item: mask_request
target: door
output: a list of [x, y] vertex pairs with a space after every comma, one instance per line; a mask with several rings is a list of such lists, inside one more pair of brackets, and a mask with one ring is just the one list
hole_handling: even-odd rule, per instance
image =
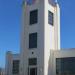
[[29, 68], [29, 75], [37, 75], [37, 68], [35, 67], [31, 68]]

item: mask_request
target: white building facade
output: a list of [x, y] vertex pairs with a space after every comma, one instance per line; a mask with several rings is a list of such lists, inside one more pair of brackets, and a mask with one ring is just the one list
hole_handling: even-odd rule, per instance
[[20, 75], [19, 72], [20, 60], [20, 55], [18, 54], [13, 54], [12, 52], [8, 51], [6, 54], [6, 58], [5, 71], [5, 75]]
[[32, 0], [32, 2], [24, 2], [23, 5], [22, 21], [22, 26], [21, 41], [21, 55], [20, 60], [21, 58], [20, 69], [20, 75], [51, 75], [51, 70], [48, 69], [51, 69], [50, 64], [49, 66], [50, 50], [59, 50], [60, 48], [60, 9], [58, 3], [54, 2], [56, 1], [50, 0]]

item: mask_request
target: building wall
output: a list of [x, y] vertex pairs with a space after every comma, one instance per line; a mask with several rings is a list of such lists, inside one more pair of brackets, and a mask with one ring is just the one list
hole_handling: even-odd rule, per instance
[[64, 49], [63, 50], [57, 51], [52, 51], [52, 59], [51, 57], [52, 61], [53, 64], [52, 65], [52, 71], [53, 69], [52, 75], [56, 75], [56, 58], [64, 58], [71, 57], [75, 57], [75, 49], [66, 49], [68, 50]]
[[[50, 53], [51, 55], [50, 50], [60, 50], [60, 32], [59, 34], [60, 30], [60, 18], [59, 20], [60, 16], [60, 9], [58, 4], [55, 4], [55, 6], [53, 6], [47, 2], [49, 1], [47, 0], [45, 0], [45, 15], [44, 13], [45, 17], [44, 20], [45, 18], [45, 33], [44, 31], [45, 36], [44, 34], [45, 39], [43, 40], [45, 40], [44, 45], [45, 43], [44, 48], [44, 59], [45, 65], [44, 63], [45, 68], [44, 71], [45, 73], [43, 74], [47, 75], [51, 75], [51, 71], [48, 71], [48, 69], [52, 69], [50, 65], [52, 64], [49, 64], [49, 58], [51, 58], [51, 57]], [[48, 24], [48, 18], [47, 20], [48, 16], [48, 10], [52, 12], [54, 15], [54, 25], [53, 26]]]
[[[27, 5], [25, 2], [23, 5], [22, 21], [22, 25], [21, 40], [21, 59], [20, 74], [23, 75], [28, 75], [28, 60], [29, 58], [33, 58], [36, 57], [37, 59], [37, 66], [38, 70], [37, 75], [48, 75], [48, 65], [49, 67], [48, 63], [49, 63], [50, 52], [51, 48], [52, 50], [56, 50], [60, 49], [60, 32], [59, 34], [60, 30], [60, 17], [59, 19], [60, 15], [59, 16], [60, 12], [59, 7], [58, 5], [54, 6], [50, 5], [48, 2], [48, 0], [38, 0], [38, 2], [32, 5]], [[37, 39], [38, 37], [37, 44], [37, 48], [31, 49], [29, 49], [29, 34], [31, 33], [35, 33], [33, 32], [37, 32], [38, 36]], [[29, 17], [30, 11], [34, 10], [37, 9], [38, 9], [38, 23], [30, 26], [29, 23]], [[53, 11], [54, 17], [54, 26], [49, 25], [48, 22], [48, 11], [49, 9], [52, 13]], [[34, 54], [31, 53], [33, 52]]]
[[[22, 55], [21, 53], [21, 60], [22, 58], [21, 63], [22, 61], [21, 65], [24, 65], [20, 67], [22, 67], [22, 70], [21, 75], [27, 75], [28, 61], [29, 58], [37, 57], [37, 59], [38, 65], [37, 63], [38, 71], [38, 75], [40, 75], [41, 74], [42, 75], [44, 73], [42, 71], [42, 74], [40, 73], [40, 69], [41, 69], [45, 68], [43, 67], [44, 65], [44, 61], [43, 63], [44, 59], [44, 50], [43, 52], [44, 48], [44, 37], [43, 39], [44, 35], [44, 13], [41, 12], [44, 12], [43, 6], [44, 8], [43, 2], [40, 1], [38, 4], [35, 4], [31, 6], [26, 6], [25, 4], [23, 10], [26, 10], [24, 11], [26, 12], [23, 11], [24, 16], [23, 14], [23, 20], [26, 21], [22, 23], [24, 23], [23, 26], [22, 30], [23, 30], [22, 34], [22, 38], [24, 38], [20, 41], [22, 41], [21, 50]], [[29, 33], [35, 33], [33, 32], [37, 32], [38, 36], [38, 40], [37, 44], [38, 44], [37, 48], [36, 48], [29, 50], [28, 45], [29, 47], [29, 42], [28, 44], [29, 40]], [[29, 14], [31, 10], [35, 10], [33, 9], [38, 9], [38, 23], [34, 25], [30, 26], [29, 23]], [[34, 52], [34, 54], [31, 53]]]
[[[13, 67], [13, 61], [16, 60], [20, 60], [20, 58], [19, 54], [12, 54], [12, 52], [8, 51], [6, 54], [6, 58], [5, 71], [5, 75], [13, 75], [12, 71]], [[15, 75], [15, 74], [14, 73], [14, 75]], [[17, 75], [17, 74], [16, 73], [16, 75]]]

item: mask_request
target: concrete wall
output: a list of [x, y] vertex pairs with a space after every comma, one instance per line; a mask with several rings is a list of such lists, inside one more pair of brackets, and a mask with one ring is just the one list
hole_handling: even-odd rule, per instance
[[13, 60], [20, 60], [20, 55], [18, 54], [12, 54], [12, 52], [8, 51], [6, 54], [6, 58], [5, 71], [5, 75], [13, 75], [12, 72], [13, 64]]
[[[49, 63], [51, 59], [50, 60], [51, 56], [50, 50], [59, 50], [60, 48], [60, 9], [58, 4], [57, 4], [54, 6], [53, 6], [47, 2], [49, 1], [47, 0], [45, 0], [45, 34], [44, 32], [45, 36], [44, 35], [45, 39], [43, 40], [45, 40], [44, 45], [45, 43], [44, 48], [44, 63], [45, 61], [44, 67], [45, 65], [44, 74], [47, 75], [51, 75], [51, 71], [50, 72], [49, 69], [51, 70], [53, 68], [51, 68], [51, 64], [49, 64]], [[48, 10], [52, 12], [54, 15], [54, 25], [53, 26], [48, 24]]]
[[[20, 75], [28, 75], [28, 60], [29, 58], [33, 58], [36, 57], [37, 59], [37, 66], [38, 70], [37, 75], [48, 75], [48, 65], [49, 67], [48, 62], [49, 64], [50, 51], [51, 49], [54, 50], [60, 49], [60, 32], [59, 34], [60, 30], [60, 21], [59, 17], [60, 17], [59, 13], [60, 11], [58, 6], [57, 5], [55, 6], [50, 5], [48, 2], [48, 0], [38, 0], [38, 2], [36, 2], [36, 3], [32, 5], [27, 5], [25, 2], [23, 5], [22, 21], [22, 25], [21, 40], [21, 56], [20, 71]], [[31, 50], [27, 47], [29, 47], [29, 33], [35, 33], [33, 32], [37, 32], [37, 39], [38, 37], [37, 42], [37, 48], [31, 49]], [[29, 23], [29, 17], [30, 11], [34, 10], [37, 9], [38, 9], [38, 23], [30, 26]], [[49, 10], [54, 13], [54, 26], [49, 25], [48, 22], [48, 10]], [[31, 53], [34, 52], [34, 54]]]
[[[25, 5], [23, 7], [23, 15], [24, 13], [23, 17], [23, 21], [24, 19], [22, 30], [23, 30], [22, 34], [22, 38], [23, 38], [21, 41], [21, 60], [22, 58], [21, 63], [21, 67], [22, 71], [21, 69], [21, 75], [27, 75], [28, 71], [27, 73], [28, 69], [28, 60], [29, 58], [33, 58], [36, 57], [37, 59], [37, 63], [38, 73], [37, 71], [38, 75], [42, 74], [40, 75], [43, 75], [44, 63], [44, 50], [43, 52], [44, 48], [44, 7], [43, 9], [44, 5], [45, 4], [41, 1], [43, 0], [40, 0], [39, 3], [29, 6]], [[35, 33], [33, 32], [37, 32], [37, 41], [38, 39], [37, 44], [37, 48], [36, 48], [29, 50], [28, 46], [29, 48], [29, 33]], [[29, 17], [30, 11], [34, 10], [37, 9], [38, 9], [38, 23], [30, 26], [29, 23]], [[34, 54], [31, 53], [34, 52]], [[42, 71], [43, 72], [40, 71], [41, 69]], [[25, 9], [25, 13], [24, 11]]]

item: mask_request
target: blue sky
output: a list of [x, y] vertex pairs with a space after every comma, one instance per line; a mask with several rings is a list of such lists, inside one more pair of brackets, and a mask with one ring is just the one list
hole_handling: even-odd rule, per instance
[[[19, 53], [20, 47], [20, 34], [21, 22], [22, 6], [22, 0], [0, 0], [0, 67], [4, 67], [5, 63], [5, 55], [6, 51], [7, 51], [9, 50], [14, 52], [15, 53]], [[59, 4], [60, 4], [61, 12], [61, 48], [75, 48], [75, 0], [58, 0]]]

